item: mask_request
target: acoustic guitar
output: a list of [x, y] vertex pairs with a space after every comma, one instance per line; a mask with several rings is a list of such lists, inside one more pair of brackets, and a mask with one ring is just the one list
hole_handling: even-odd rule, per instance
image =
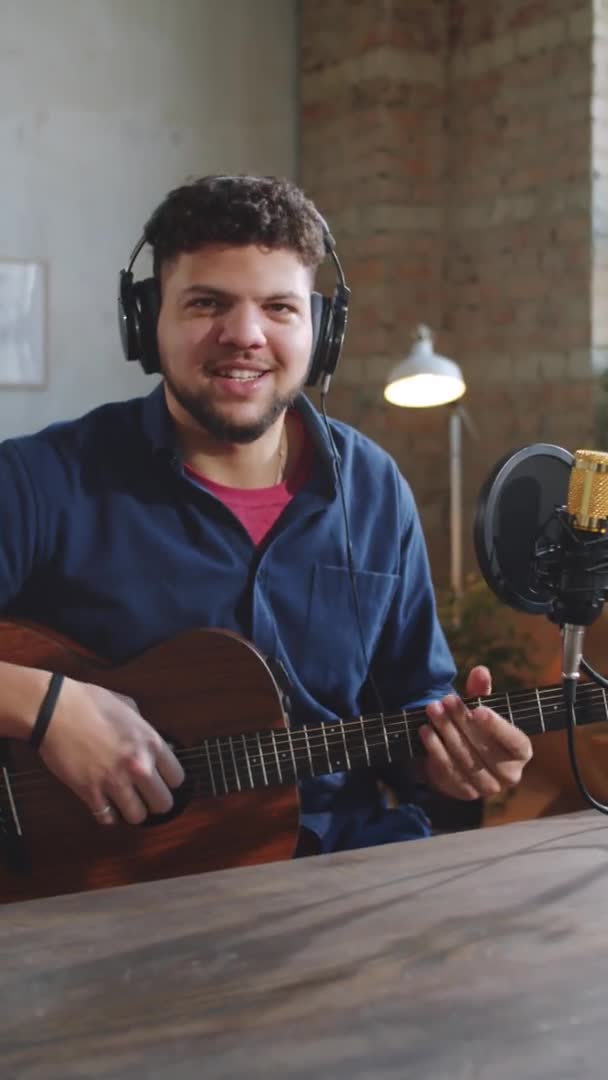
[[[297, 841], [299, 820], [298, 779], [418, 757], [424, 753], [418, 730], [427, 719], [423, 709], [344, 719], [326, 724], [290, 728], [284, 694], [271, 667], [254, 646], [234, 633], [205, 629], [188, 631], [120, 666], [111, 666], [73, 643], [38, 628], [0, 621], [0, 660], [56, 671], [133, 698], [144, 717], [165, 737], [181, 761], [186, 775], [169, 814], [150, 816], [142, 826], [122, 824], [109, 828], [100, 827], [86, 806], [45, 768], [36, 753], [23, 742], [3, 740], [0, 767], [0, 844], [3, 866], [0, 876], [0, 903], [292, 858]], [[560, 685], [468, 701], [472, 707], [485, 702], [529, 734], [563, 728], [566, 720]], [[605, 692], [587, 683], [578, 690], [577, 724], [584, 724], [608, 717]]]

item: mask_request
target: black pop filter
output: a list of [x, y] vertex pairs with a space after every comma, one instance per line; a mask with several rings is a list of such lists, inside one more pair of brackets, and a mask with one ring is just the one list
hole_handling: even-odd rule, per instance
[[549, 614], [555, 593], [534, 586], [532, 570], [534, 565], [535, 543], [556, 507], [566, 506], [571, 468], [574, 462], [574, 456], [556, 445], [539, 443], [522, 448], [499, 461], [485, 482], [479, 495], [474, 524], [474, 545], [480, 569], [488, 585], [503, 602], [518, 610], [533, 614]]

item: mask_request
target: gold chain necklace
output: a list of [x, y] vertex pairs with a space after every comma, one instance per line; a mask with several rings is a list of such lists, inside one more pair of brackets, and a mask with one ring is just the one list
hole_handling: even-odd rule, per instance
[[287, 452], [287, 441], [285, 425], [282, 430], [279, 446], [278, 455], [278, 465], [276, 477], [274, 482], [276, 486], [282, 482], [286, 460]]

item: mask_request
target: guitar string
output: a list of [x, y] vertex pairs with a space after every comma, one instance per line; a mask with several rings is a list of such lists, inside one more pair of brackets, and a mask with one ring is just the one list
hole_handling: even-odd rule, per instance
[[[347, 721], [328, 721], [323, 727], [286, 729], [282, 728], [268, 729], [259, 732], [261, 740], [272, 740], [272, 745], [260, 756], [271, 764], [275, 759], [275, 745], [282, 753], [293, 746], [295, 751], [324, 751], [326, 741], [332, 746], [343, 748], [343, 734], [348, 738], [351, 731], [362, 737], [362, 718]], [[179, 759], [187, 761], [213, 753], [218, 763], [224, 754], [229, 755], [225, 763], [230, 766], [232, 754], [241, 762], [260, 757], [257, 744], [254, 751], [250, 745], [243, 747], [242, 741], [256, 738], [256, 733], [244, 731], [233, 735], [220, 735], [203, 740], [202, 744], [176, 751]], [[374, 726], [380, 726], [381, 743], [384, 729], [389, 736], [398, 734], [404, 741], [409, 733], [416, 738], [420, 727], [425, 721], [424, 711], [417, 715], [392, 714], [388, 716], [373, 716], [363, 717], [366, 739], [375, 737]], [[516, 726], [527, 732], [526, 719], [532, 718], [536, 721], [530, 733], [538, 731], [538, 708], [530, 707], [515, 714], [512, 707], [511, 714], [519, 720]], [[562, 708], [556, 708], [547, 718], [549, 722], [562, 712]], [[22, 778], [29, 774], [26, 770], [14, 774]], [[41, 770], [37, 769], [28, 772], [38, 775]], [[602, 697], [602, 688], [595, 696]]]
[[[291, 776], [292, 762], [288, 760], [282, 763], [286, 773], [291, 773], [284, 780], [280, 781], [278, 771], [268, 783], [253, 785], [246, 781], [237, 786], [233, 768], [224, 760], [224, 772], [210, 774], [206, 766], [202, 771], [189, 769], [189, 777], [194, 783], [193, 797], [211, 797], [231, 795], [241, 792], [247, 794], [254, 790], [259, 791], [286, 784], [295, 784], [299, 778], [297, 772]], [[27, 804], [24, 808], [31, 812], [42, 806], [47, 807], [48, 803], [45, 797], [45, 785], [49, 790], [52, 778], [50, 774], [41, 772], [37, 778], [32, 777], [28, 790], [24, 788], [18, 793], [12, 788], [14, 794], [22, 804], [27, 800]], [[352, 754], [356, 766], [366, 767], [367, 763], [365, 754], [360, 751]], [[386, 755], [386, 745], [383, 739], [375, 744], [375, 748], [381, 750], [384, 759]], [[269, 771], [277, 768], [274, 756], [268, 759]], [[8, 809], [8, 800], [4, 792], [0, 796], [0, 804], [5, 800]], [[309, 775], [322, 775], [325, 770], [320, 770], [318, 774], [314, 772]], [[329, 772], [338, 771], [332, 768]]]
[[[366, 737], [374, 737], [374, 726], [380, 726], [390, 736], [399, 735], [406, 740], [408, 735], [417, 736], [419, 729], [427, 720], [424, 709], [416, 712], [366, 716], [348, 721], [327, 721], [321, 726], [286, 729], [282, 728], [268, 729], [259, 732], [261, 740], [272, 739], [273, 745], [267, 748], [266, 761], [275, 761], [275, 745], [282, 751], [293, 746], [294, 750], [307, 749], [324, 751], [326, 741], [344, 747], [344, 734], [347, 739], [352, 731], [360, 738], [364, 727]], [[248, 744], [245, 753], [242, 744], [243, 736], [246, 740], [255, 739], [257, 733], [245, 731], [231, 735], [221, 735], [209, 737], [197, 746], [177, 751], [176, 756], [185, 761], [207, 755], [207, 750], [220, 760], [221, 754], [217, 744], [218, 739], [229, 759], [233, 751], [240, 761], [259, 756], [257, 744], [254, 750]], [[527, 731], [526, 720], [533, 719], [536, 727], [539, 709], [533, 705], [529, 708], [509, 711], [520, 730]], [[550, 721], [564, 709], [560, 699], [552, 713], [546, 718]], [[28, 775], [25, 770], [18, 773], [22, 777]], [[596, 696], [602, 696], [601, 687]], [[229, 742], [231, 737], [233, 745], [231, 749]], [[37, 774], [40, 770], [29, 770]]]
[[[342, 771], [342, 767], [334, 765], [329, 769], [322, 765], [309, 772], [301, 769], [294, 773], [292, 762], [285, 761], [280, 777], [275, 764], [271, 763], [263, 782], [259, 772], [257, 784], [253, 776], [253, 783], [241, 773], [238, 784], [233, 770], [226, 768], [222, 774], [215, 770], [212, 778], [207, 768], [189, 770], [188, 777], [195, 787], [190, 797], [218, 796], [266, 790], [279, 786], [294, 784], [306, 776], [318, 776]], [[12, 795], [17, 801], [17, 805], [30, 810], [41, 805], [48, 806], [48, 795], [53, 792], [51, 774], [41, 774], [37, 777], [31, 777], [27, 785], [22, 785], [17, 789], [11, 787]], [[352, 754], [351, 769], [367, 767], [367, 757], [362, 753]], [[3, 790], [0, 794], [0, 803], [8, 808], [10, 800]]]
[[[352, 730], [361, 737], [363, 723], [366, 735], [373, 737], [373, 725], [380, 725], [389, 735], [405, 733], [404, 738], [409, 734], [417, 736], [419, 729], [427, 720], [424, 710], [414, 712], [362, 717], [348, 721], [329, 721], [321, 726], [297, 728], [291, 730], [282, 728], [268, 729], [259, 733], [262, 739], [272, 739], [274, 733], [273, 745], [268, 749], [267, 760], [271, 761], [275, 759], [274, 742], [280, 749], [301, 743], [304, 749], [324, 749], [326, 740], [334, 741], [337, 746], [343, 746], [343, 732], [347, 737]], [[228, 734], [210, 737], [198, 746], [176, 751], [181, 761], [204, 755], [206, 758], [207, 749], [220, 760], [220, 751], [217, 747], [218, 738], [223, 745], [223, 749], [230, 757], [233, 749], [242, 761], [251, 756], [260, 756], [248, 747], [246, 756], [239, 745], [243, 736], [247, 739], [255, 738], [257, 733], [243, 732], [232, 735], [233, 746], [231, 751]], [[533, 705], [529, 708], [510, 711], [516, 726], [527, 733], [526, 720], [533, 719], [536, 727], [540, 710]], [[561, 700], [548, 719], [563, 711]], [[604, 697], [599, 687], [593, 697]], [[18, 774], [24, 777], [28, 773], [24, 771]], [[40, 770], [31, 770], [37, 774]]]
[[[329, 772], [337, 771], [345, 764], [344, 741], [341, 734], [327, 732], [327, 738], [322, 737], [316, 742], [312, 742], [301, 729], [290, 733], [278, 728], [273, 741], [278, 752], [285, 755], [277, 763], [277, 755], [274, 744], [263, 755], [242, 752], [237, 755], [234, 743], [232, 749], [226, 744], [223, 753], [211, 743], [202, 750], [198, 747], [179, 752], [177, 756], [186, 763], [191, 779], [198, 775], [204, 779], [210, 776], [209, 785], [213, 789], [213, 779], [217, 789], [225, 787], [224, 776], [234, 790], [238, 790], [237, 779], [242, 780], [241, 787], [245, 790], [252, 790], [248, 774], [248, 765], [254, 771], [266, 770], [279, 776], [280, 769], [290, 774], [293, 770], [292, 749], [301, 766], [310, 766], [309, 755], [317, 758], [316, 765], [330, 764]], [[24, 772], [16, 772], [11, 775], [11, 789], [14, 795], [22, 795], [45, 781], [50, 782], [52, 777], [43, 769]], [[378, 749], [383, 759], [390, 758], [382, 731], [377, 742], [366, 739], [371, 758]], [[357, 759], [357, 764], [366, 765], [366, 754], [363, 745], [348, 748], [349, 756]], [[403, 745], [408, 737], [403, 735], [403, 721], [397, 730], [387, 731], [388, 736], [400, 734], [399, 744]], [[339, 751], [340, 761], [331, 762], [332, 751]], [[530, 733], [539, 732], [537, 713], [535, 713], [536, 724]], [[317, 773], [304, 772], [303, 775], [323, 775], [323, 768]], [[211, 774], [209, 768], [208, 749], [211, 753]], [[240, 775], [239, 764], [246, 771], [246, 775]], [[389, 749], [398, 749], [394, 740]], [[373, 717], [372, 721], [381, 722], [381, 717]], [[419, 733], [415, 730], [411, 733], [417, 738]], [[284, 752], [283, 745], [289, 746], [289, 750]], [[356, 721], [356, 726], [360, 733], [360, 723]], [[526, 731], [525, 727], [518, 723], [520, 729]], [[202, 765], [202, 769], [196, 769], [196, 765]], [[319, 752], [323, 761], [319, 762]], [[292, 779], [297, 780], [297, 772]]]

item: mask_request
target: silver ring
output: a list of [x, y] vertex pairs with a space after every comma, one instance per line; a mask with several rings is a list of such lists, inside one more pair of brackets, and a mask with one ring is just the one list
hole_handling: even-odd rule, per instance
[[112, 812], [112, 808], [110, 804], [106, 804], [106, 806], [101, 809], [97, 811], [92, 812], [94, 817], [102, 817]]

